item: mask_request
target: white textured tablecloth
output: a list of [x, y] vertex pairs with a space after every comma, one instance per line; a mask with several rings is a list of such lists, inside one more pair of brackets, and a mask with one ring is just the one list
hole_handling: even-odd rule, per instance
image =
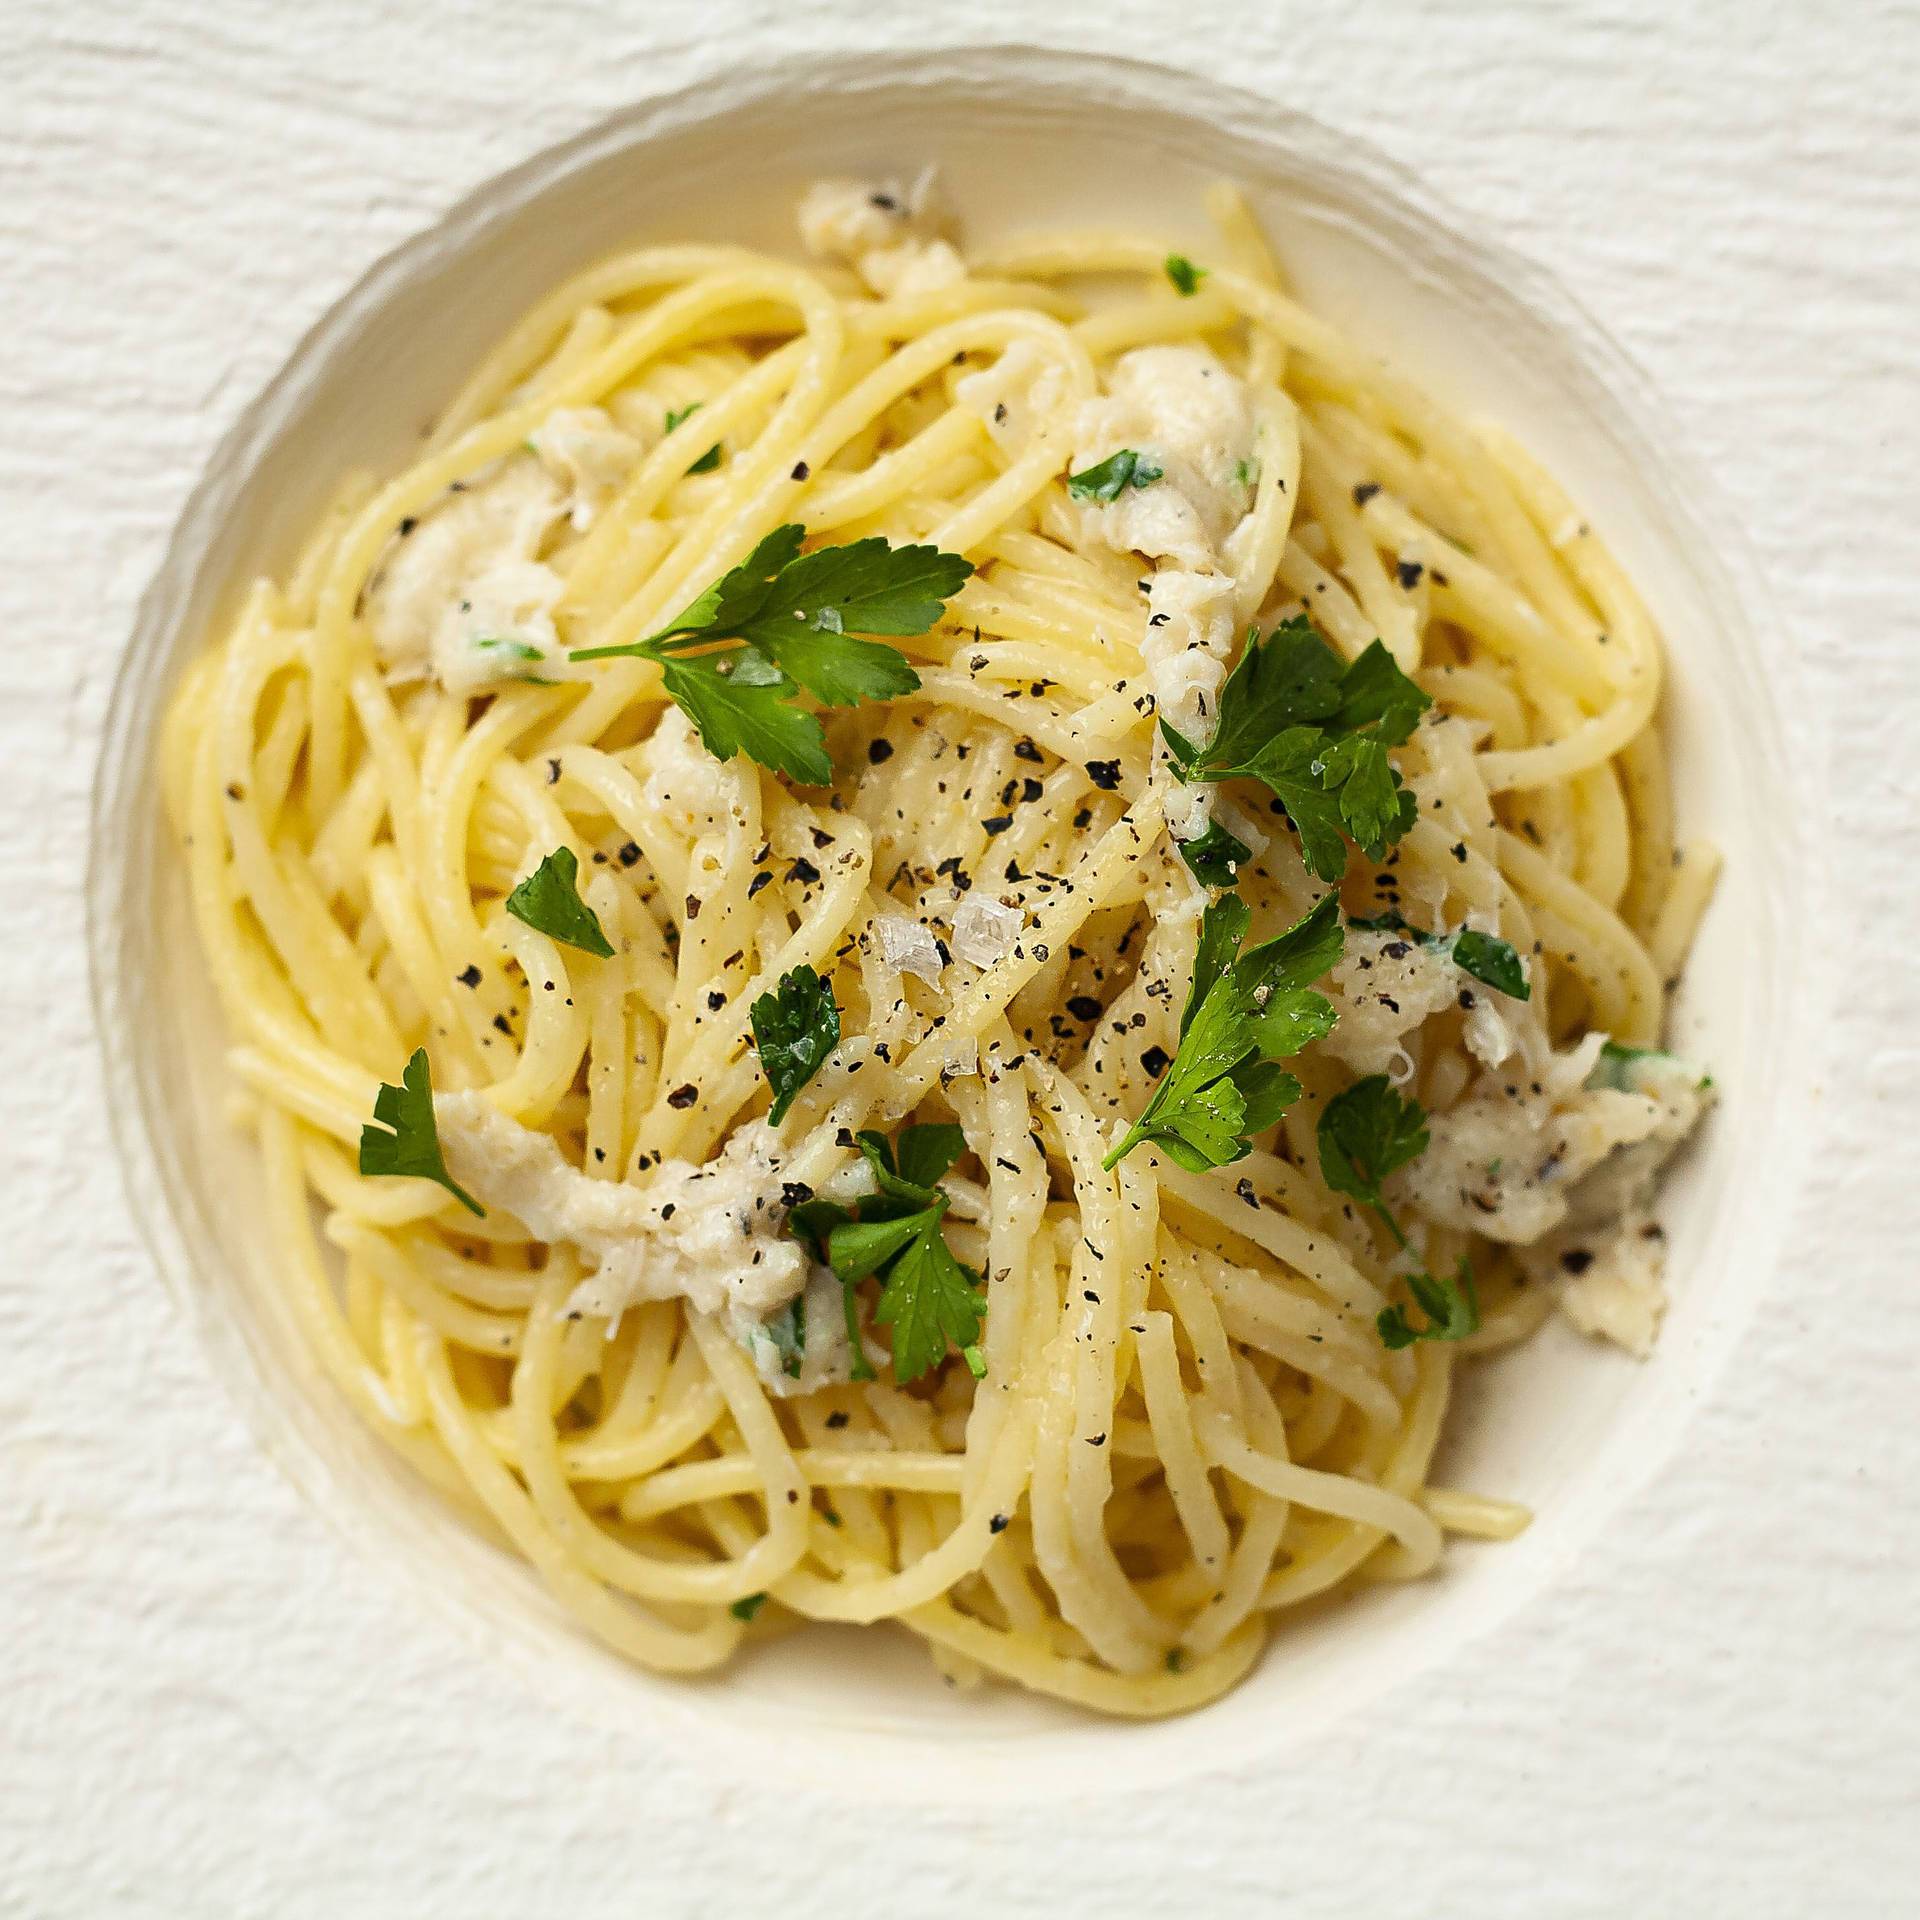
[[[699, 7], [315, 0], [298, 7], [14, 0], [0, 74], [0, 824], [8, 1236], [0, 1267], [0, 1914], [41, 1915], [876, 1914], [1890, 1915], [1920, 1903], [1920, 1705], [1913, 1626], [1920, 1576], [1917, 860], [1919, 856], [1920, 11], [1859, 0], [1561, 3], [974, 0], [966, 7], [703, 0]], [[1800, 749], [1824, 757], [1836, 804], [1841, 1004], [1805, 1141], [1817, 1164], [1772, 1290], [1670, 1469], [1512, 1626], [1382, 1699], [1274, 1770], [1115, 1799], [1086, 1779], [1055, 1804], [989, 1813], [845, 1808], [832, 1795], [715, 1784], [552, 1712], [357, 1561], [303, 1506], [243, 1431], [154, 1275], [127, 1217], [100, 1110], [81, 938], [86, 804], [100, 716], [135, 603], [208, 451], [305, 329], [371, 260], [490, 174], [635, 96], [695, 79], [741, 48], [939, 44], [960, 37], [1090, 45], [1221, 74], [1362, 135], [1428, 177], [1474, 224], [1552, 266], [1653, 375], [1693, 452], [1713, 470], [1782, 594], [1804, 667]]]

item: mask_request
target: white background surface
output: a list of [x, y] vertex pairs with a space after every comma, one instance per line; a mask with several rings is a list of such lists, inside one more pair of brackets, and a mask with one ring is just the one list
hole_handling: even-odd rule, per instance
[[80, 939], [85, 810], [99, 716], [136, 599], [208, 451], [303, 331], [371, 260], [491, 173], [637, 95], [694, 79], [733, 51], [1037, 36], [1037, 8], [766, 4], [458, 8], [448, 0], [290, 8], [16, 5], [0, 75], [0, 842], [9, 1241], [0, 1275], [0, 1914], [935, 1914], [943, 1912], [1865, 1916], [1909, 1910], [1920, 1859], [1920, 1757], [1913, 1643], [1920, 1283], [1911, 1254], [1920, 1001], [1912, 863], [1920, 850], [1920, 634], [1913, 611], [1920, 381], [1920, 12], [1847, 0], [1789, 5], [1299, 5], [1053, 0], [1044, 36], [1221, 73], [1374, 141], [1457, 202], [1465, 221], [1552, 266], [1651, 372], [1693, 453], [1711, 468], [1783, 595], [1803, 665], [1802, 751], [1824, 760], [1842, 830], [1829, 850], [1850, 918], [1825, 932], [1846, 960], [1820, 1099], [1805, 1120], [1814, 1173], [1766, 1302], [1669, 1473], [1516, 1622], [1269, 1771], [1124, 1799], [1063, 1779], [1058, 1803], [990, 1814], [884, 1809], [697, 1776], [663, 1753], [558, 1716], [338, 1545], [262, 1458], [217, 1390], [128, 1225], [99, 1112]]

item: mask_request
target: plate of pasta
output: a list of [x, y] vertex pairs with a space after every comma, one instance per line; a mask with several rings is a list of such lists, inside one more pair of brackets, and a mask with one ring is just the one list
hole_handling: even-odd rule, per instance
[[1763, 871], [1775, 737], [1743, 612], [1627, 371], [1552, 289], [1466, 240], [1383, 165], [1270, 106], [1133, 68], [1011, 54], [739, 76], [725, 96], [653, 105], [508, 177], [369, 276], [245, 420], [190, 509], [124, 676], [103, 782], [95, 957], [135, 1196], [225, 1378], [321, 1505], [575, 1692], [807, 1740], [1081, 1743], [1154, 1720], [1252, 1741], [1403, 1674], [1528, 1593], [1667, 1444], [1739, 1301], [1727, 1225], [1771, 1121], [1752, 1043], [1793, 964], [1784, 876]]

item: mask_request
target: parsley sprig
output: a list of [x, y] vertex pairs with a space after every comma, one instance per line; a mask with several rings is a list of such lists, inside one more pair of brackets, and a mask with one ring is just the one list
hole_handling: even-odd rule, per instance
[[[1381, 1196], [1385, 1178], [1423, 1153], [1431, 1141], [1424, 1111], [1417, 1101], [1401, 1097], [1384, 1073], [1367, 1076], [1325, 1104], [1318, 1123], [1317, 1138], [1322, 1175], [1329, 1188], [1360, 1201], [1382, 1219], [1400, 1250], [1408, 1248], [1408, 1238]], [[1407, 1275], [1409, 1290], [1425, 1318], [1424, 1326], [1414, 1327], [1403, 1304], [1391, 1304], [1376, 1315], [1376, 1327], [1383, 1344], [1393, 1351], [1423, 1340], [1459, 1340], [1475, 1332], [1481, 1324], [1471, 1265], [1463, 1254], [1451, 1280], [1418, 1269]]]
[[1304, 616], [1295, 616], [1262, 639], [1251, 631], [1240, 659], [1220, 690], [1216, 735], [1203, 747], [1187, 740], [1163, 718], [1160, 724], [1174, 770], [1182, 780], [1215, 782], [1244, 776], [1260, 780], [1282, 802], [1299, 838], [1307, 866], [1320, 879], [1335, 883], [1345, 874], [1348, 834], [1376, 861], [1414, 824], [1418, 805], [1388, 758], [1389, 749], [1404, 744], [1432, 700], [1402, 672], [1378, 639], [1350, 664], [1343, 664]]
[[659, 663], [668, 694], [692, 721], [707, 749], [724, 762], [739, 752], [806, 785], [825, 785], [834, 777], [820, 721], [792, 701], [802, 689], [829, 708], [898, 697], [919, 687], [919, 677], [899, 649], [854, 635], [912, 636], [929, 631], [974, 568], [965, 559], [926, 545], [894, 546], [879, 536], [801, 554], [804, 527], [791, 523], [769, 533], [742, 565], [725, 574], [659, 634], [623, 645], [573, 650], [573, 662], [630, 655]]
[[1181, 1021], [1179, 1049], [1140, 1117], [1102, 1163], [1109, 1169], [1142, 1141], [1150, 1141], [1185, 1170], [1197, 1173], [1238, 1160], [1251, 1151], [1251, 1136], [1272, 1125], [1301, 1095], [1300, 1081], [1276, 1064], [1332, 1030], [1337, 1016], [1329, 1001], [1308, 988], [1337, 962], [1345, 944], [1336, 895], [1328, 894], [1291, 930], [1255, 948], [1240, 952], [1252, 915], [1238, 895], [1228, 895], [1207, 908], [1202, 918], [1191, 990]]
[[361, 1175], [426, 1178], [442, 1186], [476, 1217], [485, 1217], [485, 1208], [450, 1177], [438, 1138], [429, 1060], [425, 1048], [416, 1049], [409, 1059], [400, 1086], [382, 1083], [376, 1096], [373, 1121], [362, 1127], [358, 1164]]
[[841, 1041], [841, 1022], [831, 983], [805, 965], [782, 976], [774, 991], [755, 998], [748, 1012], [760, 1065], [774, 1094], [769, 1120], [776, 1125], [784, 1119], [796, 1097]]
[[812, 1240], [843, 1284], [855, 1379], [873, 1377], [862, 1355], [855, 1287], [876, 1274], [885, 1281], [873, 1318], [891, 1327], [895, 1380], [905, 1385], [940, 1363], [952, 1343], [977, 1379], [985, 1374], [985, 1362], [977, 1344], [986, 1303], [980, 1276], [952, 1255], [939, 1226], [951, 1202], [938, 1183], [965, 1150], [964, 1133], [954, 1124], [904, 1127], [893, 1144], [877, 1131], [863, 1131], [855, 1137], [880, 1189], [851, 1208], [821, 1198], [803, 1202], [789, 1214], [790, 1231]]
[[615, 954], [594, 911], [581, 900], [577, 889], [578, 861], [571, 849], [563, 845], [545, 857], [537, 868], [510, 893], [504, 905], [507, 913], [556, 940], [604, 959]]
[[1514, 947], [1502, 938], [1465, 927], [1450, 933], [1434, 933], [1411, 927], [1398, 912], [1390, 910], [1374, 916], [1349, 918], [1349, 926], [1365, 931], [1386, 931], [1402, 933], [1411, 941], [1442, 954], [1464, 972], [1505, 995], [1523, 1002], [1530, 998], [1530, 987], [1522, 959]]

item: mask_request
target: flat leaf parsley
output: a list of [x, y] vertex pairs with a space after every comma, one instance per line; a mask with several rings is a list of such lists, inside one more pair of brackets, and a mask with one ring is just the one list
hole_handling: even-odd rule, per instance
[[895, 1378], [903, 1386], [937, 1365], [953, 1345], [978, 1379], [986, 1367], [976, 1341], [987, 1306], [979, 1275], [954, 1257], [939, 1227], [950, 1200], [937, 1183], [966, 1149], [962, 1129], [950, 1123], [904, 1127], [892, 1145], [877, 1131], [861, 1131], [856, 1140], [874, 1175], [879, 1191], [860, 1200], [855, 1210], [821, 1198], [804, 1202], [789, 1214], [790, 1230], [813, 1241], [844, 1285], [849, 1336], [855, 1356], [854, 1378], [873, 1377], [862, 1356], [855, 1288], [864, 1279], [878, 1275], [884, 1282], [874, 1319], [891, 1327]]
[[544, 858], [538, 867], [510, 893], [505, 903], [507, 913], [552, 938], [604, 959], [614, 954], [596, 914], [580, 899], [577, 889], [578, 861], [572, 850], [562, 845]]
[[1412, 826], [1417, 804], [1388, 759], [1388, 750], [1405, 742], [1432, 700], [1402, 672], [1378, 639], [1350, 664], [1342, 664], [1304, 616], [1295, 616], [1262, 639], [1251, 631], [1240, 659], [1220, 690], [1216, 733], [1205, 747], [1189, 741], [1162, 718], [1161, 729], [1174, 771], [1184, 781], [1260, 780], [1285, 807], [1310, 870], [1324, 881], [1335, 882], [1345, 874], [1347, 835], [1377, 861]]
[[473, 1214], [483, 1218], [486, 1210], [449, 1175], [437, 1134], [429, 1058], [424, 1048], [416, 1049], [409, 1060], [400, 1086], [382, 1083], [376, 1096], [373, 1121], [362, 1127], [358, 1165], [361, 1175], [426, 1178], [442, 1186]]
[[784, 1119], [794, 1100], [839, 1043], [842, 1028], [831, 984], [806, 965], [784, 974], [775, 991], [757, 997], [750, 1006], [750, 1021], [761, 1066], [775, 1097], [768, 1118], [775, 1126]]
[[[1381, 1188], [1385, 1178], [1423, 1153], [1430, 1141], [1425, 1112], [1416, 1101], [1401, 1097], [1383, 1073], [1365, 1077], [1325, 1104], [1318, 1123], [1317, 1138], [1322, 1175], [1329, 1188], [1362, 1202], [1384, 1222], [1398, 1247], [1405, 1251], [1409, 1241], [1383, 1200]], [[1375, 1319], [1379, 1337], [1388, 1349], [1400, 1349], [1421, 1340], [1461, 1340], [1479, 1329], [1480, 1317], [1470, 1263], [1463, 1255], [1451, 1280], [1418, 1269], [1407, 1275], [1408, 1287], [1427, 1324], [1415, 1329], [1401, 1303], [1383, 1308]]]
[[1239, 951], [1251, 921], [1250, 909], [1234, 894], [1213, 903], [1202, 916], [1192, 986], [1182, 1018], [1178, 1051], [1141, 1115], [1102, 1164], [1110, 1168], [1143, 1141], [1150, 1141], [1185, 1170], [1198, 1173], [1240, 1159], [1251, 1150], [1251, 1136], [1272, 1125], [1301, 1096], [1300, 1082], [1276, 1064], [1332, 1030], [1337, 1016], [1328, 1000], [1308, 988], [1337, 962], [1345, 944], [1336, 895], [1328, 894], [1291, 930], [1254, 949]]
[[792, 523], [770, 532], [742, 565], [725, 574], [660, 633], [625, 645], [574, 650], [572, 661], [632, 655], [660, 664], [667, 693], [692, 721], [707, 749], [723, 761], [739, 752], [806, 785], [827, 785], [834, 775], [819, 720], [791, 702], [802, 688], [828, 707], [898, 697], [919, 687], [919, 677], [900, 650], [855, 634], [905, 636], [924, 634], [940, 620], [946, 602], [974, 571], [967, 560], [926, 545], [894, 546], [879, 536], [801, 554], [804, 528]]

